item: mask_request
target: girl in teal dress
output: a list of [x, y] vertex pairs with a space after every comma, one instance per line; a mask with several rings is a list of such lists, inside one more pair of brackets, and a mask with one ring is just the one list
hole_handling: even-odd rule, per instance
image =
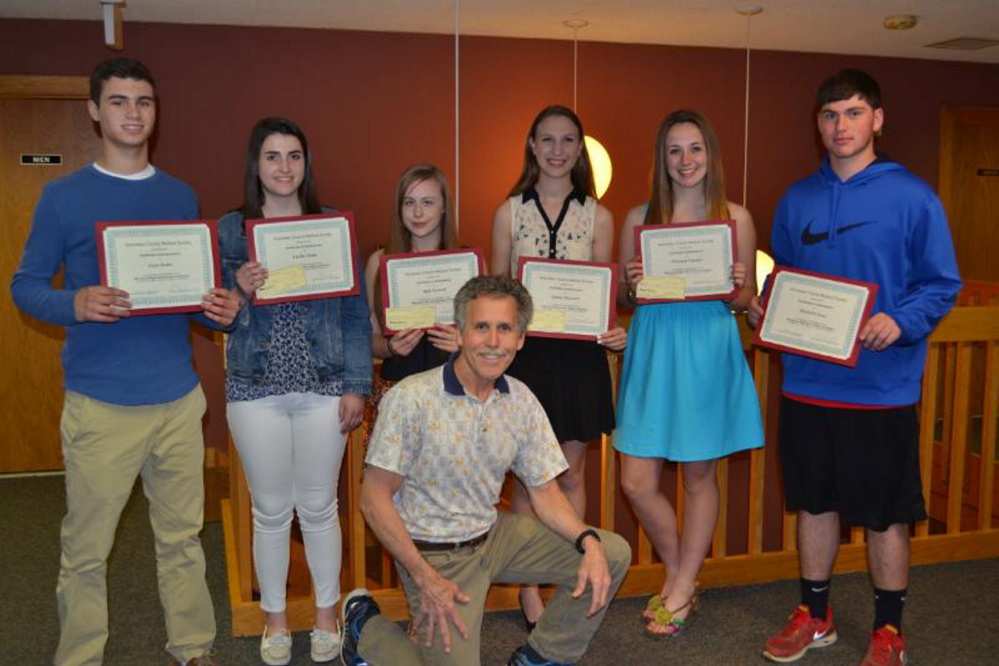
[[[711, 542], [718, 515], [719, 495], [716, 477], [716, 460], [733, 452], [763, 445], [759, 406], [732, 311], [742, 311], [755, 293], [754, 264], [756, 241], [751, 217], [746, 209], [725, 199], [723, 172], [717, 137], [704, 115], [695, 111], [677, 111], [664, 118], [656, 140], [653, 184], [649, 202], [630, 210], [620, 234], [620, 261], [626, 268], [619, 301], [634, 307], [634, 293], [643, 275], [642, 260], [635, 255], [634, 226], [733, 219], [736, 224], [738, 257], [731, 274], [740, 294], [730, 302], [715, 300], [638, 305], [630, 326], [619, 394], [614, 445], [622, 454], [622, 487], [667, 571], [662, 591], [651, 598], [645, 616], [648, 634], [665, 637], [678, 634], [697, 603], [696, 580]], [[676, 512], [659, 485], [665, 460], [679, 462], [685, 491], [683, 534], [678, 533]]]

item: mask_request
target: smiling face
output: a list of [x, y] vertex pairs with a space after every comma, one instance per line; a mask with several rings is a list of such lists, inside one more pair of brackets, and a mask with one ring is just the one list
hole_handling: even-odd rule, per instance
[[576, 126], [570, 119], [562, 115], [550, 115], [541, 121], [530, 141], [532, 151], [542, 174], [552, 178], [568, 177], [582, 153], [582, 139]]
[[123, 149], [145, 148], [154, 129], [156, 118], [156, 105], [154, 89], [150, 83], [142, 80], [112, 77], [104, 82], [100, 97], [100, 104], [88, 101], [88, 109], [92, 119], [100, 125], [104, 144]]
[[441, 225], [444, 211], [444, 199], [440, 183], [435, 178], [428, 178], [412, 184], [405, 193], [400, 204], [400, 214], [404, 225], [411, 235], [413, 243], [435, 248], [439, 246], [443, 230]]
[[524, 345], [524, 332], [519, 329], [517, 302], [512, 296], [493, 297], [481, 296], [468, 303], [463, 326], [460, 331], [460, 354], [455, 364], [455, 372], [464, 387], [481, 398], [491, 390], [495, 382], [506, 370], [512, 362], [516, 353]]
[[701, 186], [708, 172], [708, 154], [703, 135], [700, 129], [695, 123], [683, 122], [672, 126], [667, 133], [666, 142], [667, 170], [671, 180], [675, 186], [690, 188]]
[[883, 112], [881, 108], [873, 109], [869, 103], [857, 94], [849, 99], [827, 103], [821, 107], [817, 119], [818, 129], [833, 166], [861, 163], [865, 165], [875, 159], [874, 138], [881, 130], [883, 123]]
[[262, 145], [258, 161], [258, 175], [266, 200], [297, 198], [299, 188], [304, 178], [306, 156], [298, 138], [289, 134], [273, 133], [266, 137]]

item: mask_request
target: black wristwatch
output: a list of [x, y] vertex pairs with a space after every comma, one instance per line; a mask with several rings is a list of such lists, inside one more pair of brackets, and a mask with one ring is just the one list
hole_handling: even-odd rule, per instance
[[599, 535], [595, 529], [589, 528], [580, 533], [575, 540], [575, 547], [578, 552], [585, 555], [585, 549], [582, 544], [586, 537], [591, 536], [599, 543], [601, 540]]

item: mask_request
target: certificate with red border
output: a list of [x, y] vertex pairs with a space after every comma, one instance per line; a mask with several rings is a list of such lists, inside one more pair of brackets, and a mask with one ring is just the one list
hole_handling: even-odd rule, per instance
[[360, 293], [358, 252], [355, 241], [353, 214], [348, 211], [302, 216], [245, 220], [249, 259], [260, 263], [269, 272], [268, 281], [254, 293], [253, 302], [259, 305], [267, 305], [293, 301], [348, 296]]
[[669, 276], [675, 288], [674, 293], [663, 297], [642, 297], [640, 292], [636, 301], [641, 304], [647, 303], [701, 300], [732, 300], [739, 292], [732, 279], [732, 266], [738, 256], [735, 221], [719, 221], [655, 225], [642, 225], [634, 227], [634, 241], [638, 254], [642, 258], [644, 277]]
[[860, 352], [859, 331], [869, 317], [878, 291], [878, 285], [829, 275], [785, 267], [776, 267], [771, 275], [769, 292], [764, 304], [765, 310], [754, 337], [756, 344], [799, 355], [848, 366], [855, 366]]
[[381, 255], [380, 260], [380, 278], [383, 307], [383, 333], [391, 335], [401, 330], [415, 328], [427, 329], [437, 324], [453, 324], [454, 296], [469, 279], [485, 273], [484, 252], [478, 248], [463, 249]]
[[616, 312], [615, 303], [618, 268], [617, 263], [605, 263], [521, 257], [518, 264], [518, 277], [532, 296], [534, 312], [527, 334], [531, 336], [592, 340], [616, 325]]
[[102, 285], [125, 290], [132, 305], [130, 315], [140, 315], [185, 312], [200, 312], [204, 295], [222, 283], [216, 222], [206, 220], [178, 220], [174, 221], [140, 221], [98, 222], [95, 226], [101, 281]]

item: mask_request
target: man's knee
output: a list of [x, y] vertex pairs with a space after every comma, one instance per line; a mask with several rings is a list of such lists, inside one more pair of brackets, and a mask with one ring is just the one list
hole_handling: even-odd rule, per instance
[[621, 579], [628, 570], [631, 564], [632, 555], [631, 548], [627, 541], [619, 535], [613, 532], [601, 530], [599, 532], [601, 540], [612, 574], [615, 579]]

